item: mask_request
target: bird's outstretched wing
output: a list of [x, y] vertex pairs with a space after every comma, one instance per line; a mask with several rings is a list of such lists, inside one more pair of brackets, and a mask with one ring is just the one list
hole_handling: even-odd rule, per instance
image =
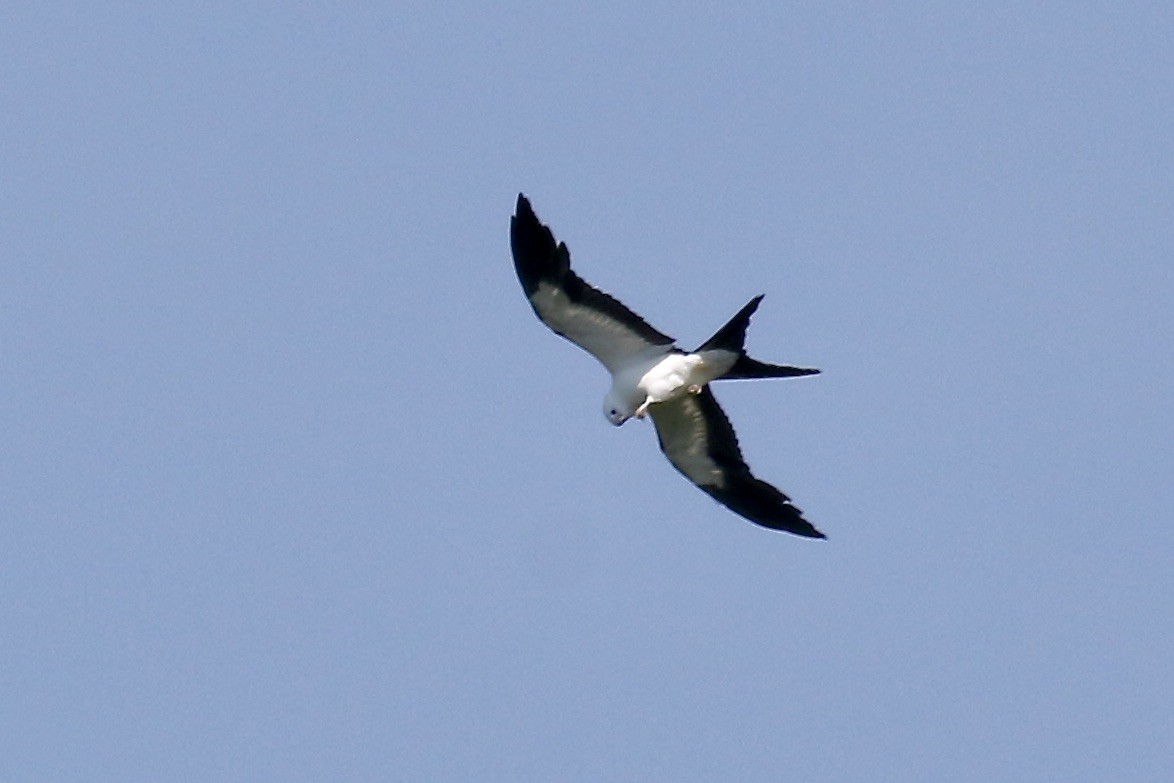
[[569, 251], [564, 243], [557, 243], [550, 229], [539, 221], [525, 196], [519, 193], [515, 215], [511, 219], [511, 247], [518, 278], [535, 313], [553, 331], [591, 353], [614, 374], [631, 357], [656, 349], [667, 351], [675, 341], [654, 328], [616, 299], [588, 284], [571, 270]]
[[752, 475], [742, 456], [734, 429], [707, 385], [698, 395], [686, 394], [668, 401], [651, 405], [649, 410], [655, 425], [661, 449], [677, 470], [709, 495], [736, 513], [761, 526], [813, 538], [826, 537], [802, 517], [801, 511], [778, 489]]

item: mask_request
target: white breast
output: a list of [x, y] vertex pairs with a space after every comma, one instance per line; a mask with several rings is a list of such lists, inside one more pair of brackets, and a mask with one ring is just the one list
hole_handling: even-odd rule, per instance
[[691, 385], [703, 386], [715, 377], [706, 373], [707, 367], [701, 357], [695, 354], [670, 354], [657, 363], [642, 376], [637, 387], [650, 397], [653, 402], [663, 402], [684, 393]]

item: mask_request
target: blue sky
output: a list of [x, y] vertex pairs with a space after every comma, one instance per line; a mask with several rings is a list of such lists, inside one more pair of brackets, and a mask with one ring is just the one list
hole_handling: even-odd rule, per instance
[[[456, 780], [1159, 781], [1174, 767], [1174, 412], [1174, 148], [1174, 13], [1166, 3], [747, 3], [701, 10], [662, 4], [208, 3], [188, 8], [164, 4], [25, 4], [0, 12], [0, 252], [0, 780]], [[762, 359], [822, 367], [820, 377], [718, 388], [754, 470], [788, 493], [830, 540], [812, 542], [753, 527], [694, 490], [664, 462], [647, 423], [611, 428], [598, 412], [607, 373], [535, 321], [510, 267], [507, 221], [519, 190], [571, 248], [577, 270], [688, 346], [701, 342], [753, 295], [766, 293], [747, 344]]]

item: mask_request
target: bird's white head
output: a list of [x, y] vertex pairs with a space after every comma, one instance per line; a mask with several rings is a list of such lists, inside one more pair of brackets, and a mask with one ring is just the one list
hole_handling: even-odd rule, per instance
[[626, 422], [634, 414], [636, 406], [623, 399], [621, 395], [616, 394], [614, 389], [608, 392], [603, 401], [602, 408], [605, 418], [615, 426], [619, 426]]

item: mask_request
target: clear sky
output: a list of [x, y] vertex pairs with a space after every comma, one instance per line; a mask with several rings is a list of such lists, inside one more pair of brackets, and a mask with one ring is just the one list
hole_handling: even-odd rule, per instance
[[[0, 15], [0, 781], [963, 781], [1166, 781], [1174, 763], [1174, 7], [1169, 2], [632, 4], [628, 3], [15, 3]], [[689, 347], [702, 341], [753, 295], [766, 293], [747, 342], [760, 359], [822, 367], [820, 377], [717, 387], [754, 471], [788, 493], [830, 540], [809, 541], [755, 527], [717, 505], [670, 469], [647, 422], [611, 428], [598, 411], [607, 373], [534, 319], [511, 268], [507, 223], [519, 190], [571, 248], [578, 271]]]

